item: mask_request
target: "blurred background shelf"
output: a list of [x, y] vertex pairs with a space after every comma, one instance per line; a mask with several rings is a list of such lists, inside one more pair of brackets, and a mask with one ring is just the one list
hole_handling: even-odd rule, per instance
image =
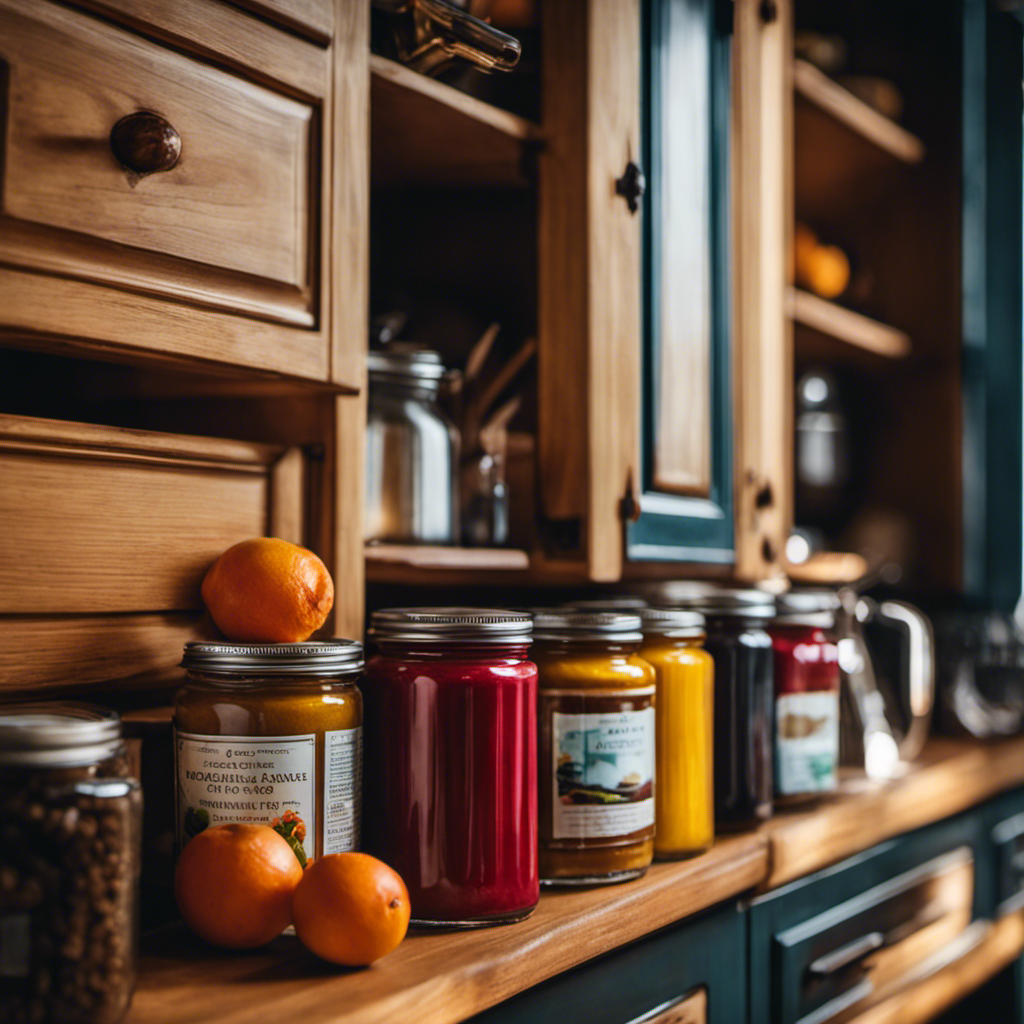
[[371, 180], [373, 185], [416, 185], [524, 187], [530, 183], [530, 160], [542, 137], [539, 125], [503, 110], [378, 55], [371, 55]]
[[795, 323], [834, 340], [875, 355], [895, 360], [905, 358], [911, 353], [911, 339], [906, 333], [800, 289], [790, 288], [788, 302], [790, 315]]
[[392, 567], [399, 566], [417, 570], [521, 571], [529, 568], [530, 562], [528, 554], [523, 550], [500, 548], [473, 548], [421, 545], [369, 544], [365, 548], [368, 577], [373, 578], [375, 567]]
[[787, 574], [795, 584], [823, 586], [850, 584], [862, 579], [868, 573], [868, 563], [862, 555], [855, 553], [831, 552], [816, 552], [803, 563], [791, 564], [787, 567]]

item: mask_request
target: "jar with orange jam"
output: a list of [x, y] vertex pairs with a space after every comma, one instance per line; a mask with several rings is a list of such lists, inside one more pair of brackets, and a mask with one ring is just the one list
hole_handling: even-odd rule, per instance
[[588, 885], [619, 882], [641, 876], [653, 862], [655, 817], [654, 789], [655, 755], [654, 670], [637, 654], [643, 637], [636, 614], [566, 610], [535, 611], [532, 657], [538, 668], [539, 866], [543, 885]]
[[178, 849], [206, 827], [227, 822], [265, 823], [282, 833], [303, 863], [321, 855], [358, 849], [361, 810], [363, 702], [357, 683], [364, 665], [362, 644], [341, 639], [321, 642], [269, 644], [187, 641], [182, 664], [187, 671], [187, 682], [178, 692], [174, 711]]

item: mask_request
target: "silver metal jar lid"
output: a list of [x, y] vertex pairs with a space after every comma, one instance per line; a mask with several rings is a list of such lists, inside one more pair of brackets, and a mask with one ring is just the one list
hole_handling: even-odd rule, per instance
[[645, 608], [638, 612], [644, 632], [679, 638], [704, 636], [705, 631], [705, 617], [699, 612], [685, 609]]
[[753, 619], [771, 619], [775, 613], [774, 596], [766, 592], [750, 588], [746, 589], [728, 587], [717, 584], [682, 581], [663, 583], [657, 590], [657, 605], [696, 610], [708, 617], [735, 617]]
[[647, 599], [634, 595], [620, 595], [601, 598], [579, 600], [565, 603], [564, 608], [586, 611], [603, 611], [637, 613], [648, 607]]
[[370, 636], [379, 641], [395, 641], [434, 644], [458, 643], [481, 644], [525, 644], [532, 640], [532, 618], [528, 613], [501, 609], [458, 607], [415, 607], [377, 610], [371, 616]]
[[181, 666], [188, 670], [209, 674], [239, 674], [249, 676], [295, 676], [318, 677], [355, 674], [362, 670], [364, 664], [363, 645], [345, 638], [326, 641], [309, 641], [298, 643], [268, 644], [246, 644], [211, 641], [186, 641]]
[[117, 712], [82, 702], [61, 702], [42, 702], [0, 706], [0, 764], [45, 767], [65, 767], [93, 764], [115, 755], [122, 746], [121, 723]]
[[835, 615], [840, 606], [839, 595], [834, 591], [823, 589], [793, 590], [775, 597], [776, 622], [783, 625], [804, 625], [831, 628], [835, 623]]
[[368, 356], [368, 372], [372, 381], [386, 383], [390, 382], [424, 387], [436, 387], [444, 376], [446, 371], [439, 353], [411, 346], [393, 345], [390, 349], [370, 352]]
[[639, 615], [635, 613], [565, 609], [538, 609], [533, 612], [534, 634], [536, 640], [588, 641], [593, 640], [629, 643], [642, 641], [641, 622]]

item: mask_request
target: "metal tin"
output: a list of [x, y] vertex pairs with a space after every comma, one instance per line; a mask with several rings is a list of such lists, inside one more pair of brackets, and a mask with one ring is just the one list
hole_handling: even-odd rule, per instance
[[120, 719], [116, 712], [86, 703], [70, 702], [44, 702], [13, 705], [0, 710], [0, 764], [11, 765], [61, 767], [91, 764], [116, 755], [123, 746]]
[[585, 641], [592, 640], [631, 643], [637, 643], [643, 640], [640, 616], [634, 613], [589, 611], [570, 609], [538, 609], [533, 614], [534, 637], [538, 640], [554, 640]]
[[840, 605], [838, 594], [832, 590], [817, 589], [792, 591], [776, 596], [775, 601], [775, 623], [781, 625], [809, 626], [831, 629], [835, 624], [835, 617]]
[[692, 638], [704, 636], [705, 631], [705, 617], [700, 612], [684, 609], [654, 608], [646, 608], [639, 611], [639, 615], [645, 635], [649, 633], [671, 638]]
[[775, 610], [773, 595], [760, 590], [731, 588], [713, 584], [686, 581], [665, 583], [657, 589], [657, 605], [698, 610], [708, 616], [720, 616], [767, 620], [773, 617]]
[[362, 644], [348, 639], [336, 639], [329, 641], [309, 641], [301, 643], [271, 644], [245, 644], [209, 641], [187, 641], [184, 646], [184, 654], [181, 664], [186, 670], [206, 674], [243, 674], [255, 676], [290, 676], [323, 677], [356, 674], [362, 671], [364, 663]]
[[380, 609], [371, 615], [370, 634], [375, 640], [435, 644], [465, 643], [470, 644], [526, 644], [532, 640], [533, 622], [530, 613], [499, 609], [459, 607]]
[[446, 372], [439, 353], [432, 351], [408, 347], [404, 347], [398, 344], [385, 351], [371, 351], [368, 356], [368, 372], [371, 383], [397, 384], [437, 390]]

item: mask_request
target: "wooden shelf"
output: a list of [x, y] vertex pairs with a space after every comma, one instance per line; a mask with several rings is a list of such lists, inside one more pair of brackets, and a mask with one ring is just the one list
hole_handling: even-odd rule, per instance
[[302, 949], [297, 939], [283, 936], [259, 952], [240, 954], [217, 950], [192, 937], [183, 926], [175, 926], [147, 938], [140, 968], [140, 980], [128, 1021], [132, 1024], [192, 1024], [199, 1021], [239, 1024], [253, 1019], [300, 1020], [307, 1024], [374, 1024], [408, 1021], [454, 1024], [537, 983], [752, 888], [767, 870], [766, 842], [759, 835], [748, 835], [721, 839], [708, 854], [689, 861], [655, 865], [642, 879], [623, 885], [544, 893], [535, 914], [520, 924], [477, 931], [411, 934], [395, 952], [368, 969], [355, 971], [326, 965]]
[[512, 572], [528, 570], [531, 561], [525, 551], [501, 548], [471, 548], [423, 545], [369, 544], [365, 548], [368, 578], [372, 580], [376, 575], [391, 578], [395, 568], [424, 572], [437, 571], [462, 571], [481, 572], [488, 571]]
[[798, 59], [793, 61], [793, 86], [798, 95], [829, 115], [850, 130], [898, 160], [911, 164], [921, 162], [926, 150], [920, 139], [874, 109], [808, 62]]
[[375, 185], [428, 185], [455, 188], [467, 186], [525, 186], [529, 183], [528, 156], [541, 142], [540, 126], [382, 57], [371, 54], [371, 182]]
[[827, 337], [868, 353], [890, 359], [903, 359], [911, 353], [911, 342], [908, 334], [800, 289], [791, 288], [788, 295], [789, 314], [795, 323]]
[[816, 586], [850, 584], [862, 579], [868, 571], [868, 564], [862, 555], [854, 553], [826, 552], [816, 552], [806, 562], [787, 565], [786, 573], [796, 584]]

